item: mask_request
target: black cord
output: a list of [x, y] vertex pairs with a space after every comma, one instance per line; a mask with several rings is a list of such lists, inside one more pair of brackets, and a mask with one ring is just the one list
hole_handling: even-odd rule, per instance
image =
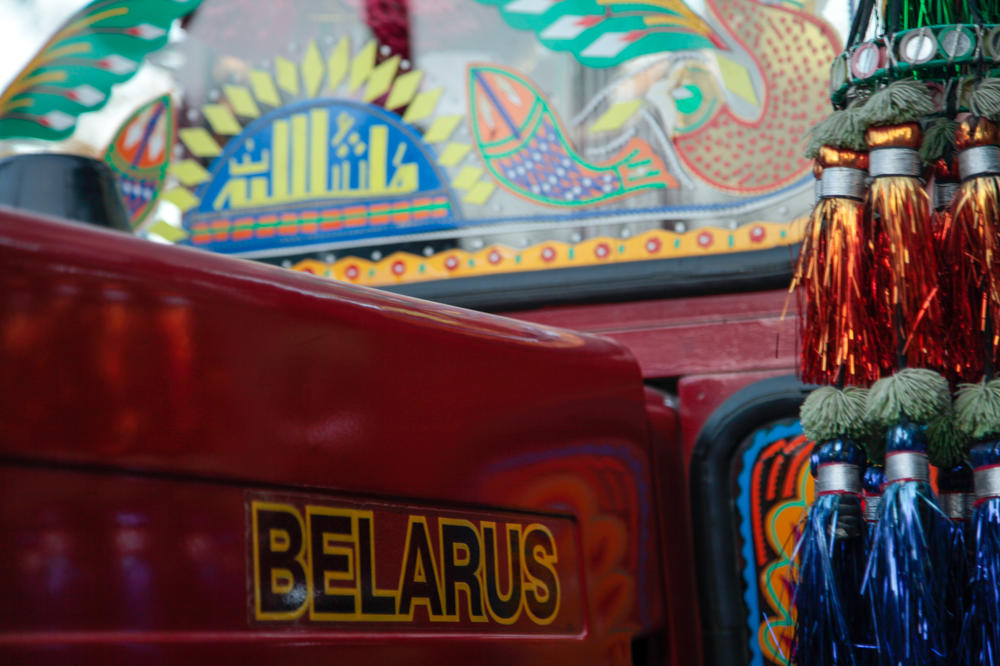
[[[993, 329], [992, 320], [988, 313], [985, 319], [984, 342], [984, 376], [986, 381], [992, 380], [994, 375], [993, 354], [994, 354], [993, 341]], [[989, 307], [989, 299], [987, 299], [986, 306]]]
[[864, 37], [867, 31], [871, 18], [874, 7], [875, 0], [861, 0], [853, 21], [847, 42], [848, 48], [852, 48], [858, 44]]
[[890, 0], [886, 12], [886, 31], [891, 34], [899, 31], [902, 14], [902, 4], [901, 0]]

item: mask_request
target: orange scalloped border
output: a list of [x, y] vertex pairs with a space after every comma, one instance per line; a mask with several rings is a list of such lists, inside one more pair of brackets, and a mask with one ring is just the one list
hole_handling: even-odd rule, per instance
[[774, 248], [793, 244], [801, 241], [805, 218], [788, 223], [755, 222], [730, 230], [711, 227], [680, 233], [662, 230], [651, 230], [627, 239], [600, 237], [573, 244], [551, 241], [518, 250], [498, 243], [474, 252], [457, 249], [450, 249], [428, 257], [404, 252], [396, 252], [376, 261], [355, 257], [342, 258], [332, 263], [311, 259], [300, 260], [291, 269], [367, 286], [383, 286], [425, 281], [540, 270], [682, 257], [715, 255]]

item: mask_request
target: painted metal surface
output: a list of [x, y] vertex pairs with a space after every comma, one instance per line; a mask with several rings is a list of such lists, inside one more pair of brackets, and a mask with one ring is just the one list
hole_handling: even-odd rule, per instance
[[[352, 287], [261, 265], [4, 211], [0, 211], [0, 436], [0, 546], [0, 584], [12, 593], [0, 614], [0, 655], [12, 661], [101, 663], [141, 660], [145, 663], [209, 662], [316, 663], [336, 657], [351, 663], [629, 663], [632, 638], [662, 629], [665, 619], [656, 491], [651, 473], [650, 437], [639, 369], [626, 349], [609, 340]], [[541, 523], [574, 525], [555, 539], [564, 594], [581, 598], [580, 616], [548, 634], [493, 633], [463, 624], [461, 632], [405, 625], [253, 624], [248, 619], [250, 570], [247, 505], [261, 493], [305, 495], [310, 505], [365, 506], [387, 502], [410, 514], [503, 519], [531, 514]], [[668, 533], [676, 515], [662, 516]], [[657, 446], [669, 448], [669, 428]]]
[[[76, 115], [93, 113], [93, 126], [109, 130], [121, 120], [103, 108], [110, 84], [136, 72], [139, 52], [164, 45], [169, 18], [194, 9], [163, 53], [150, 61], [163, 81], [149, 84], [150, 96], [175, 92], [177, 132], [154, 130], [150, 147], [168, 144], [152, 170], [114, 158], [137, 234], [262, 260], [358, 284], [386, 286], [445, 283], [487, 277], [554, 273], [586, 266], [613, 265], [629, 272], [655, 261], [720, 260], [745, 273], [755, 264], [746, 255], [794, 244], [813, 199], [810, 166], [798, 148], [806, 129], [823, 117], [826, 73], [848, 27], [842, 0], [791, 1], [733, 0], [646, 3], [536, 0], [418, 0], [372, 5], [354, 0], [187, 0], [115, 0], [113, 16], [92, 16], [100, 1], [69, 19], [31, 63], [53, 63], [70, 77], [56, 91], [13, 85], [0, 102], [0, 134], [72, 139], [87, 149], [104, 152], [106, 132], [74, 131]], [[96, 48], [100, 59], [59, 58], [60, 46], [78, 43]], [[355, 130], [344, 131], [323, 109], [354, 116]], [[141, 126], [148, 106], [133, 109]]]
[[[779, 414], [748, 416], [750, 425], [734, 441], [747, 444], [733, 449], [722, 466], [721, 486], [694, 493], [701, 506], [691, 506], [691, 484], [701, 482], [692, 467], [692, 456], [703, 450], [706, 428], [726, 410], [724, 404], [742, 389], [751, 390], [769, 377], [794, 374], [797, 359], [794, 302], [783, 320], [786, 292], [778, 291], [680, 299], [552, 308], [516, 313], [519, 318], [597, 333], [624, 344], [636, 355], [646, 379], [675, 389], [678, 409], [673, 427], [681, 444], [656, 449], [661, 461], [658, 465], [662, 507], [682, 507], [686, 522], [685, 539], [701, 534], [697, 580], [682, 560], [668, 560], [687, 551], [675, 532], [664, 534], [665, 574], [670, 599], [689, 595], [676, 586], [697, 581], [704, 590], [724, 589], [724, 616], [735, 618], [735, 640], [720, 634], [719, 594], [698, 599], [702, 621], [689, 635], [698, 642], [698, 631], [706, 642], [702, 657], [708, 664], [783, 663], [792, 619], [788, 601], [789, 562], [795, 530], [811, 486], [806, 459], [799, 452], [809, 450], [796, 426], [774, 426], [773, 419], [796, 416], [794, 405]], [[710, 559], [733, 575], [723, 581], [705, 562]], [[662, 396], [647, 388], [647, 398], [653, 403]], [[731, 486], [736, 489], [731, 498], [721, 489]], [[699, 608], [692, 605], [690, 613], [697, 616]], [[734, 650], [720, 649], [731, 642]]]
[[646, 378], [678, 377], [695, 375], [794, 368], [797, 360], [796, 337], [797, 313], [794, 299], [789, 302], [787, 315], [782, 318], [788, 292], [781, 290], [700, 297], [661, 299], [592, 305], [569, 306], [507, 313], [519, 319], [598, 334], [623, 344], [635, 355]]
[[757, 666], [785, 664], [791, 651], [794, 622], [792, 600], [793, 579], [792, 562], [800, 528], [814, 495], [814, 481], [809, 470], [809, 456], [813, 445], [802, 433], [801, 425], [797, 421], [758, 429], [733, 462], [733, 475], [737, 483], [736, 514], [739, 531], [741, 554], [744, 560], [742, 575], [746, 587], [744, 597], [748, 611], [747, 618], [751, 664]]
[[698, 615], [690, 520], [690, 495], [687, 469], [681, 448], [677, 444], [679, 422], [673, 398], [651, 388], [646, 388], [647, 412], [652, 433], [652, 459], [656, 469], [657, 493], [662, 511], [661, 534], [664, 581], [667, 600], [667, 621], [670, 663], [681, 664], [701, 663]]

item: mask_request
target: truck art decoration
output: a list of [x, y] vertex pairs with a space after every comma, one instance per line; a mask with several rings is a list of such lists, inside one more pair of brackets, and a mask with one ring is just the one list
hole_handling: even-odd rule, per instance
[[[942, 63], [994, 62], [993, 23], [953, 32], [907, 22], [893, 42], [847, 23], [873, 6], [846, 2], [539, 0], [275, 0], [94, 0], [66, 20], [0, 96], [0, 174], [48, 143], [102, 160], [135, 237], [54, 221], [26, 210], [0, 209], [0, 517], [5, 588], [17, 602], [0, 611], [0, 655], [14, 663], [163, 661], [408, 663], [783, 664], [801, 655], [795, 550], [817, 490], [810, 442], [796, 416], [804, 398], [794, 304], [786, 291], [823, 175], [803, 153], [808, 131], [838, 105], [856, 104], [855, 88], [901, 71], [932, 75]], [[143, 70], [168, 80], [115, 111], [116, 94], [141, 84]]]

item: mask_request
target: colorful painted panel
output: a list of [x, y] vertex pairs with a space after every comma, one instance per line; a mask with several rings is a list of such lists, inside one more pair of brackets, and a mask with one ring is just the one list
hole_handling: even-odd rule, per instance
[[123, 124], [107, 148], [104, 158], [118, 178], [119, 188], [133, 227], [138, 227], [158, 199], [168, 168], [171, 150], [175, 139], [173, 107], [170, 97], [165, 95], [140, 107]]
[[49, 140], [58, 140], [70, 137], [76, 127], [78, 115], [102, 109], [109, 101], [112, 86], [133, 78], [145, 56], [167, 44], [169, 28], [175, 20], [195, 10], [202, 0], [92, 0], [68, 18], [34, 56], [24, 58], [28, 63], [0, 94], [0, 139], [27, 137]]
[[[746, 194], [768, 192], [806, 177], [810, 166], [798, 144], [805, 132], [826, 113], [826, 71], [839, 49], [840, 40], [829, 24], [800, 10], [801, 5], [739, 0], [708, 2], [698, 11], [679, 0], [640, 2], [615, 0], [479, 0], [497, 6], [504, 21], [515, 28], [532, 31], [550, 49], [570, 52], [582, 64], [596, 69], [624, 65], [606, 90], [591, 102], [608, 109], [590, 129], [607, 130], [639, 108], [661, 112], [655, 123], [674, 138], [665, 148], [676, 155], [688, 177], [719, 189]], [[677, 127], [673, 115], [689, 116]], [[691, 115], [700, 116], [697, 128], [691, 127]], [[672, 108], [663, 105], [672, 98]]]
[[435, 230], [453, 226], [455, 205], [428, 149], [413, 131], [394, 116], [372, 105], [332, 100], [316, 100], [282, 107], [253, 122], [232, 141], [210, 167], [207, 180], [196, 192], [200, 202], [189, 211], [183, 220], [195, 245], [223, 252], [259, 250], [284, 245], [309, 245], [346, 237], [379, 236]]
[[796, 423], [772, 426], [759, 430], [747, 439], [748, 443], [734, 461], [734, 474], [738, 491], [736, 507], [741, 549], [751, 666], [786, 665], [794, 626], [794, 618], [791, 606], [791, 565], [799, 527], [813, 498], [813, 479], [810, 473], [809, 458], [813, 446], [802, 433], [800, 424]]
[[497, 5], [505, 21], [514, 27], [534, 31], [542, 43], [554, 50], [569, 51], [590, 67], [610, 67], [641, 56], [669, 51], [710, 48], [719, 43], [719, 38], [706, 22], [680, 0], [662, 0], [658, 2], [642, 2], [615, 0], [478, 0], [486, 4]]
[[643, 190], [678, 186], [650, 145], [635, 137], [605, 163], [593, 163], [583, 159], [569, 143], [566, 130], [542, 94], [526, 79], [511, 70], [497, 66], [472, 66], [469, 71], [470, 113], [474, 139], [481, 158], [499, 184], [512, 193], [541, 204], [560, 206], [581, 206], [613, 200]]
[[[804, 132], [824, 115], [828, 67], [847, 29], [848, 0], [731, 0], [628, 2], [613, 0], [418, 0], [375, 4], [352, 0], [283, 0], [277, 4], [253, 0], [209, 0], [178, 25], [177, 36], [150, 64], [175, 84], [177, 139], [162, 196], [138, 231], [142, 234], [375, 286], [577, 266], [581, 257], [607, 264], [764, 250], [795, 243], [814, 197], [810, 164], [801, 155]], [[355, 125], [345, 136], [336, 137], [341, 112]], [[417, 185], [391, 179], [408, 178], [409, 165], [416, 168]], [[239, 172], [261, 168], [267, 150], [267, 173]]]

